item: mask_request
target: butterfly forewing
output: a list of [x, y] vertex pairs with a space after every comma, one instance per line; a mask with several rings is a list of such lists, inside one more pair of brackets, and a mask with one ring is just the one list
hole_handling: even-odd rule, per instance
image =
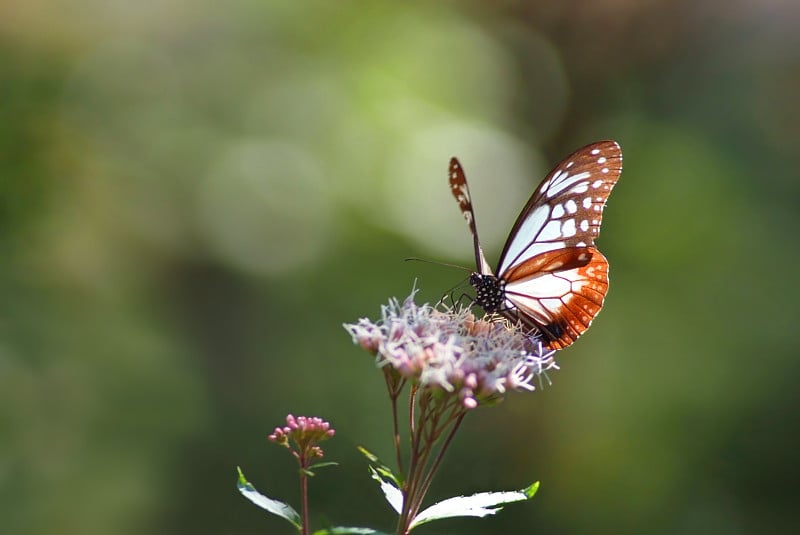
[[449, 173], [449, 181], [451, 192], [458, 203], [463, 216], [467, 222], [474, 241], [474, 246], [476, 258], [476, 264], [482, 274], [488, 273], [491, 274], [491, 268], [486, 260], [478, 237], [475, 220], [474, 212], [472, 206], [471, 197], [464, 173], [459, 161], [454, 157], [450, 160]]
[[563, 248], [593, 246], [595, 238], [599, 235], [603, 209], [610, 193], [621, 173], [622, 159], [620, 146], [615, 141], [601, 141], [579, 149], [556, 166], [534, 192], [518, 218], [505, 245], [498, 264], [497, 274], [503, 278], [503, 273], [515, 265], [544, 252]]

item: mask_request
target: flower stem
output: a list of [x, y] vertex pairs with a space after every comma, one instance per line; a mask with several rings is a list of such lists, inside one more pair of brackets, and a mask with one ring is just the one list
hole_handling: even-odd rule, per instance
[[[425, 422], [425, 416], [427, 412], [427, 406], [419, 400], [417, 395], [418, 391], [416, 387], [412, 385], [409, 400], [410, 455], [408, 472], [404, 480], [402, 491], [403, 495], [403, 506], [397, 526], [396, 535], [404, 535], [408, 532], [408, 527], [412, 519], [410, 515], [410, 509], [412, 501], [411, 497], [414, 496], [417, 482], [419, 478], [419, 473], [425, 462], [424, 453], [420, 448], [421, 434], [417, 432], [415, 417], [416, 412], [415, 409], [418, 401], [420, 405], [419, 418], [421, 422]], [[425, 397], [423, 393], [420, 397]]]
[[[420, 509], [426, 494], [449, 446], [466, 413], [464, 408], [455, 398], [438, 399], [426, 391], [417, 391], [411, 401], [410, 415], [414, 415], [417, 407], [418, 411], [415, 418], [408, 423], [412, 429], [409, 471], [403, 486], [403, 507], [398, 523], [396, 535], [407, 535], [410, 526]], [[429, 464], [437, 445], [445, 431], [448, 431], [446, 438], [436, 452], [432, 464]]]
[[308, 477], [305, 472], [303, 459], [301, 460], [301, 465], [302, 467], [300, 473], [301, 496], [302, 506], [302, 535], [310, 535], [309, 521], [308, 500]]
[[387, 372], [384, 374], [388, 389], [392, 408], [394, 443], [398, 473], [403, 475], [403, 465], [400, 433], [399, 428], [398, 409], [397, 400], [405, 384], [405, 379], [398, 382]]
[[449, 433], [439, 450], [433, 464], [428, 472], [422, 484], [418, 493], [418, 500], [411, 508], [412, 513], [412, 518], [416, 516], [422, 504], [422, 500], [426, 494], [451, 442], [466, 415], [466, 411], [462, 411], [456, 416]]

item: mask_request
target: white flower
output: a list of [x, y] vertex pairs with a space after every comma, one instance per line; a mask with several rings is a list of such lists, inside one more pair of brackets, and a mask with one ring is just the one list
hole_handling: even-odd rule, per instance
[[437, 308], [428, 304], [418, 305], [414, 302], [415, 289], [402, 305], [394, 297], [382, 309], [382, 318], [376, 322], [361, 318], [358, 323], [344, 325], [356, 343], [376, 356], [376, 362], [379, 367], [391, 366], [401, 376], [423, 388], [438, 389], [457, 394], [466, 408], [474, 408], [484, 401], [493, 401], [510, 390], [535, 391], [534, 380], [549, 370], [558, 368], [553, 358], [555, 351], [545, 350], [534, 336], [492, 316], [476, 319], [469, 308]]

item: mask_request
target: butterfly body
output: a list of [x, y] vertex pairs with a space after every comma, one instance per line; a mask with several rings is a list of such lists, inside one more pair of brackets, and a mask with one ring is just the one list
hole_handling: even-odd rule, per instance
[[492, 271], [479, 242], [469, 190], [463, 170], [457, 159], [453, 158], [450, 164], [450, 180], [451, 190], [469, 226], [474, 241], [477, 271], [471, 274], [470, 283], [476, 292], [476, 303], [488, 313], [499, 313], [513, 322], [541, 333], [544, 345], [551, 349], [560, 349], [572, 344], [589, 326], [601, 309], [608, 287], [608, 262], [594, 245], [594, 239], [598, 236], [604, 207], [611, 190], [620, 176], [622, 156], [618, 143], [611, 141], [601, 141], [579, 149], [556, 166], [536, 189], [520, 214], [505, 245], [496, 270]]

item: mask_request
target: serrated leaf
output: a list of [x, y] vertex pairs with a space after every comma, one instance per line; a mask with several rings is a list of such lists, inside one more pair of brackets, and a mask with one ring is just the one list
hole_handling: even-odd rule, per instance
[[502, 509], [501, 505], [531, 499], [538, 489], [539, 483], [537, 482], [527, 488], [517, 491], [485, 492], [467, 496], [460, 496], [441, 501], [419, 513], [411, 523], [410, 529], [431, 521], [440, 519], [466, 516], [473, 517], [482, 517], [495, 514]]
[[403, 496], [401, 491], [393, 484], [389, 478], [385, 478], [374, 467], [369, 467], [372, 478], [379, 482], [382, 491], [387, 501], [394, 510], [399, 514], [402, 512], [403, 504]]
[[237, 466], [238, 474], [238, 480], [237, 487], [241, 494], [253, 503], [265, 510], [290, 522], [299, 530], [302, 526], [302, 521], [300, 515], [289, 505], [277, 500], [268, 497], [258, 492], [250, 482], [246, 480], [241, 469]]
[[316, 531], [313, 535], [390, 535], [384, 532], [380, 532], [370, 528], [344, 527], [334, 527]]

